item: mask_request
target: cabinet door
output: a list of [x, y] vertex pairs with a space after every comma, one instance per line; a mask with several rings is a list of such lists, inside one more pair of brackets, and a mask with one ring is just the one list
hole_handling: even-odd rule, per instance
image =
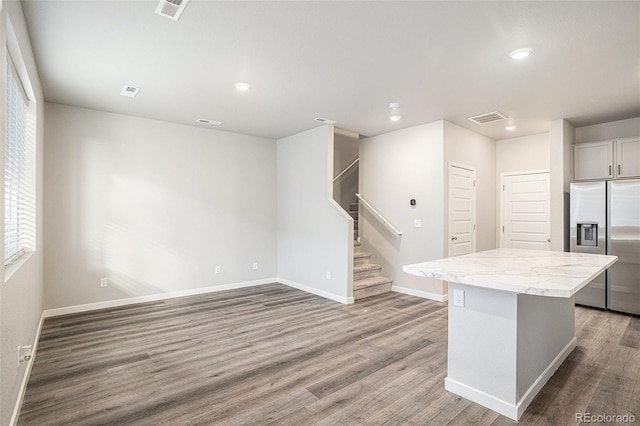
[[583, 180], [604, 179], [613, 177], [613, 141], [605, 141], [603, 142], [597, 142], [577, 144], [573, 146], [574, 176], [575, 181]]
[[617, 165], [616, 169], [617, 177], [621, 178], [632, 177], [640, 177], [640, 137], [638, 138], [629, 138], [616, 140], [616, 153]]

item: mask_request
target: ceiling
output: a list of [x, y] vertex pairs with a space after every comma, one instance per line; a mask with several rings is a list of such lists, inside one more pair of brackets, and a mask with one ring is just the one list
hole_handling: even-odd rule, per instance
[[[95, 1], [22, 0], [46, 101], [191, 125], [200, 117], [222, 122], [216, 129], [277, 139], [319, 126], [314, 117], [333, 119], [338, 127], [371, 136], [410, 126], [445, 119], [496, 140], [547, 132], [549, 121], [565, 118], [577, 127], [640, 116], [640, 1], [573, 2], [549, 1], [460, 2], [456, 1], [190, 1], [178, 22], [154, 14], [157, 1]], [[467, 117], [496, 110], [508, 115], [508, 120], [482, 125], [471, 123]], [[523, 46], [533, 49], [532, 55], [521, 61], [512, 60], [508, 53]], [[125, 84], [142, 88], [134, 99], [119, 94]], [[233, 87], [235, 82], [250, 82], [251, 90], [240, 92]], [[395, 112], [387, 108], [390, 101], [401, 104]], [[398, 122], [388, 120], [391, 113], [403, 116]], [[518, 127], [512, 131], [504, 130], [508, 123]]]

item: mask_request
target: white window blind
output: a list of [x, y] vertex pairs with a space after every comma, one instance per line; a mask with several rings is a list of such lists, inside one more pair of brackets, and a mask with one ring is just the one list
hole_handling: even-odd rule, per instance
[[30, 105], [18, 76], [9, 57], [6, 69], [5, 148], [5, 214], [4, 223], [5, 265], [12, 263], [26, 252], [35, 250], [35, 125], [33, 116], [30, 112]]

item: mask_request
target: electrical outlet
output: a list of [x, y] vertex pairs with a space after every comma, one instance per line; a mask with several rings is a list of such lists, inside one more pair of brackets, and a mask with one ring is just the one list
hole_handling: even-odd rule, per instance
[[221, 268], [220, 266], [216, 266], [215, 269], [215, 273], [217, 274], [221, 273]]
[[258, 268], [258, 263], [256, 262], [254, 262], [252, 266], [253, 271], [254, 270], [257, 270]]
[[326, 279], [329, 280], [331, 279], [331, 275], [330, 271], [327, 271], [326, 274]]
[[458, 289], [454, 289], [453, 292], [453, 305], [459, 307], [464, 307], [465, 305], [465, 295], [463, 290]]
[[103, 288], [108, 287], [108, 278], [104, 277], [100, 279], [100, 287]]
[[422, 227], [422, 223], [421, 219], [415, 219], [414, 222], [414, 227], [416, 228], [420, 228]]

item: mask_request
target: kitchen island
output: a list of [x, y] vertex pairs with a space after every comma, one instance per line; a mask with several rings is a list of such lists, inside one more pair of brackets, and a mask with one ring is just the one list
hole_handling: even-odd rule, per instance
[[403, 270], [410, 274], [449, 281], [448, 367], [445, 389], [517, 421], [538, 392], [576, 346], [575, 327], [575, 293], [615, 262], [617, 256], [516, 249], [497, 249], [404, 266]]

